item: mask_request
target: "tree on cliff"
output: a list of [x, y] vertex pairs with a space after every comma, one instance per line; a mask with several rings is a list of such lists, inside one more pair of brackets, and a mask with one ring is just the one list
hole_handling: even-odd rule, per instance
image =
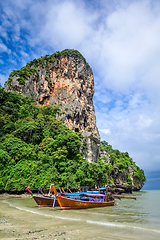
[[[128, 152], [120, 152], [118, 149], [114, 150], [111, 145], [107, 144], [109, 143], [105, 141], [102, 141], [100, 145], [101, 150], [106, 151], [110, 156], [110, 162], [114, 168], [118, 169], [118, 173], [123, 173], [122, 177], [122, 182], [125, 183], [125, 182], [128, 184], [134, 184], [135, 179], [140, 188], [143, 186], [146, 181], [146, 178], [143, 170], [138, 167], [132, 159], [131, 157], [130, 159]], [[113, 170], [110, 175], [110, 178], [114, 180], [114, 184], [115, 182], [115, 175]], [[129, 169], [131, 169], [131, 172], [129, 172]], [[133, 181], [131, 178], [132, 175]]]
[[[81, 144], [82, 137], [81, 133], [77, 133], [73, 132], [65, 125], [55, 117], [58, 110], [56, 104], [54, 107], [46, 106], [41, 107], [37, 105], [33, 99], [28, 97], [24, 98], [21, 94], [9, 92], [7, 92], [2, 87], [0, 90], [0, 173], [1, 177], [0, 184], [0, 191], [23, 191], [26, 186], [30, 185], [32, 189], [37, 189], [41, 186], [44, 189], [48, 189], [51, 183], [55, 183], [57, 188], [69, 186], [72, 188], [77, 188], [82, 185], [94, 186], [95, 183], [101, 186], [114, 180], [111, 175], [112, 168], [112, 164], [104, 162], [101, 158], [97, 163], [90, 163], [83, 159], [79, 151]], [[137, 177], [141, 177], [141, 181], [144, 181], [144, 176], [142, 171], [137, 166]]]

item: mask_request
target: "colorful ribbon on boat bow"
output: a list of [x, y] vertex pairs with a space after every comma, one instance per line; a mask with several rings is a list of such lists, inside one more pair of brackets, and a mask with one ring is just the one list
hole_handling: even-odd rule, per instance
[[27, 191], [28, 190], [31, 195], [31, 201], [34, 195], [30, 189], [30, 186], [28, 186], [25, 190]]
[[30, 186], [29, 186], [24, 190], [28, 191], [27, 190], [31, 193], [29, 194], [33, 194], [31, 190], [30, 191]]
[[34, 195], [33, 193], [31, 196], [31, 201], [33, 199]]

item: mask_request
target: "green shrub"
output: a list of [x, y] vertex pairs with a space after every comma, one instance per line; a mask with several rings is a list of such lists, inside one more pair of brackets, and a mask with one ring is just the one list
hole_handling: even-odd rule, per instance
[[[135, 175], [142, 183], [146, 181], [144, 171], [137, 167], [135, 163], [130, 159], [126, 153], [122, 153], [117, 150], [113, 150], [111, 146], [106, 142], [102, 142], [100, 145], [101, 150], [107, 151], [111, 156], [111, 163], [107, 163], [104, 159], [99, 158], [97, 163], [90, 163], [82, 158], [83, 153], [78, 153], [82, 143], [82, 134], [80, 133], [73, 132], [65, 125], [60, 121], [56, 119], [56, 113], [61, 110], [54, 103], [53, 107], [49, 106], [41, 107], [36, 104], [32, 98], [24, 98], [21, 94], [6, 92], [0, 87], [0, 177], [0, 191], [23, 191], [29, 184], [33, 190], [35, 190], [42, 186], [45, 191], [49, 188], [51, 183], [55, 183], [56, 187], [66, 187], [67, 185], [72, 188], [77, 188], [81, 185], [85, 186], [87, 185], [93, 187], [95, 184], [101, 186], [114, 183], [114, 177], [112, 174], [112, 169], [113, 165], [119, 166], [119, 172], [131, 165], [135, 168]], [[128, 176], [127, 181], [130, 185], [130, 176]], [[86, 139], [83, 139], [85, 147]], [[50, 59], [49, 55], [46, 59]]]

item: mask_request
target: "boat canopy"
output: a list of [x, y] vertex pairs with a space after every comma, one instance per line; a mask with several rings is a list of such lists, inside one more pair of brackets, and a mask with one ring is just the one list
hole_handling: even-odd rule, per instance
[[64, 193], [63, 191], [62, 195], [71, 196], [78, 196], [83, 193], [80, 192], [72, 193]]
[[103, 194], [97, 194], [87, 193], [83, 193], [79, 195], [81, 196], [94, 197], [105, 197], [105, 195]]
[[96, 190], [105, 190], [109, 187], [101, 187], [103, 188], [99, 188]]

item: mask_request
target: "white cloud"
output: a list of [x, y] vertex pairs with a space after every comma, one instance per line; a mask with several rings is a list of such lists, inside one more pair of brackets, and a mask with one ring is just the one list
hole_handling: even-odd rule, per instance
[[3, 86], [5, 82], [6, 80], [7, 82], [8, 76], [1, 74], [0, 75], [0, 83], [2, 87], [3, 87]]
[[99, 129], [99, 131], [107, 135], [110, 135], [110, 130], [108, 129]]
[[[160, 73], [160, 69], [156, 67], [159, 65], [160, 61], [158, 57], [160, 50], [159, 39], [160, 41], [160, 19], [159, 15], [155, 15], [155, 12], [151, 10], [149, 2], [134, 2], [130, 4], [127, 8], [123, 9], [119, 9], [108, 16], [106, 16], [106, 24], [102, 27], [104, 27], [103, 36], [100, 32], [99, 40], [102, 47], [100, 51], [103, 52], [100, 59], [101, 67], [99, 70], [102, 68], [102, 79], [104, 80], [104, 84], [110, 85], [110, 88], [123, 92], [129, 89], [144, 88], [144, 92], [154, 85], [157, 85], [157, 79]], [[150, 77], [154, 74], [154, 79], [152, 79], [152, 85], [150, 79]]]
[[[160, 50], [160, 18], [157, 10], [160, 6], [158, 2], [156, 6], [151, 6], [151, 1], [144, 1], [136, 2], [136, 1], [129, 4], [124, 8], [119, 7], [119, 9], [106, 16], [106, 21], [104, 27], [103, 36], [99, 37], [103, 52], [98, 59], [99, 63], [97, 67], [95, 62], [94, 69], [100, 73], [96, 83], [98, 93], [95, 96], [97, 126], [101, 129], [109, 129], [110, 135], [104, 132], [100, 132], [102, 138], [112, 144], [114, 148], [118, 148], [122, 151], [128, 151], [133, 158], [140, 167], [148, 171], [156, 168], [160, 170], [160, 151], [159, 147], [160, 141], [160, 97], [159, 93], [160, 85], [160, 60], [159, 56]], [[112, 105], [106, 104], [106, 112], [103, 111], [104, 107], [102, 105], [104, 102], [100, 86], [107, 92], [109, 88], [112, 92]]]
[[[160, 169], [160, 148], [159, 150], [160, 137], [159, 122], [160, 118], [159, 114], [153, 112], [153, 105], [149, 105], [146, 101], [145, 103], [142, 102], [140, 106], [136, 107], [128, 102], [127, 108], [123, 109], [122, 110], [122, 106], [116, 106], [105, 112], [100, 109], [96, 108], [96, 114], [97, 124], [100, 129], [108, 129], [108, 132], [100, 131], [102, 140], [105, 140], [111, 144], [113, 148], [117, 148], [121, 151], [129, 151], [130, 155], [138, 165], [142, 168], [146, 170], [154, 170], [155, 168]], [[110, 134], [107, 133], [110, 132]]]
[[149, 127], [150, 127], [153, 122], [153, 120], [149, 117], [141, 114], [140, 113], [139, 118], [136, 124], [138, 129], [142, 129], [140, 130], [145, 129]]
[[0, 42], [0, 51], [1, 53], [5, 52], [9, 54], [11, 53], [11, 50], [9, 49], [8, 48], [5, 44]]
[[59, 3], [55, 5], [53, 4], [49, 7], [45, 22], [40, 33], [40, 37], [41, 39], [45, 39], [48, 43], [54, 47], [60, 46], [60, 48], [71, 48], [80, 46], [84, 43], [81, 42], [91, 38], [92, 32], [92, 24], [96, 18], [96, 14], [87, 14], [82, 1], [81, 4], [73, 2], [74, 1], [65, 1], [63, 2], [59, 2]]

